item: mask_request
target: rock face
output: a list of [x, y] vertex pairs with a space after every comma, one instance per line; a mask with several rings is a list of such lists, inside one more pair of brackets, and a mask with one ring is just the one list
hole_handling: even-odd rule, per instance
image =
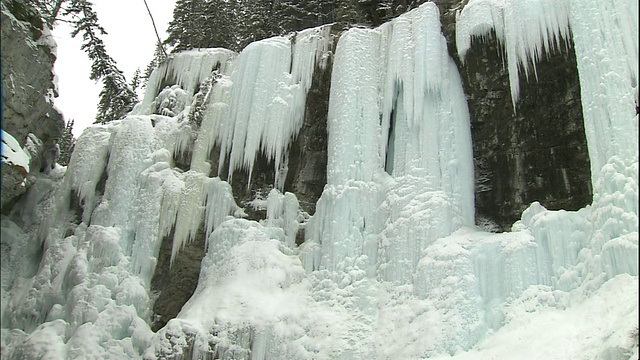
[[[29, 151], [31, 156], [30, 168], [32, 173], [48, 170], [55, 162], [57, 141], [64, 129], [63, 117], [53, 106], [52, 101], [56, 94], [52, 69], [55, 58], [54, 49], [55, 45], [38, 12], [27, 3], [15, 0], [1, 2], [1, 29], [2, 79], [3, 89], [2, 93], [3, 129], [14, 137], [22, 146], [31, 145], [34, 152]], [[5, 193], [3, 185], [3, 199], [7, 197], [9, 201], [25, 190], [21, 189], [15, 193]], [[3, 184], [5, 175], [10, 176], [9, 172], [3, 172]]]
[[[448, 42], [449, 51], [458, 66], [467, 98], [471, 118], [476, 186], [475, 196], [476, 223], [491, 231], [507, 231], [533, 201], [538, 201], [549, 209], [577, 210], [591, 202], [590, 168], [583, 123], [575, 55], [570, 44], [537, 64], [538, 80], [520, 81], [521, 95], [514, 112], [510, 95], [508, 75], [500, 55], [501, 49], [494, 39], [484, 42], [475, 42], [462, 64], [455, 51], [455, 11], [463, 6], [463, 2], [437, 1], [441, 13], [442, 27]], [[289, 152], [288, 169], [284, 190], [295, 193], [303, 210], [311, 215], [326, 183], [327, 145], [327, 117], [331, 75], [331, 64], [324, 71], [317, 68], [308, 94], [304, 123]], [[158, 295], [153, 311], [156, 316], [154, 330], [159, 329], [178, 314], [197, 286], [200, 262], [204, 256], [204, 236], [201, 228], [192, 245], [181, 252], [169, 269], [172, 237], [168, 237], [163, 242], [151, 290]], [[258, 193], [265, 197], [273, 186], [275, 168], [263, 156], [257, 156], [251, 181], [246, 174], [240, 171], [234, 172], [232, 186], [236, 203], [244, 207], [249, 220], [264, 220], [267, 211], [246, 206]], [[183, 159], [177, 159], [178, 165], [185, 171], [189, 169], [190, 155], [186, 154]], [[218, 159], [219, 149], [214, 149], [210, 159]], [[302, 228], [297, 237], [304, 239]], [[217, 162], [210, 167], [217, 170]]]
[[580, 90], [574, 51], [570, 44], [537, 64], [538, 80], [520, 81], [521, 94], [514, 113], [508, 88], [508, 76], [497, 54], [497, 41], [493, 39], [486, 44], [477, 44], [473, 46], [462, 70], [462, 75], [467, 93], [471, 117], [476, 185], [476, 216], [478, 220], [488, 219], [497, 223], [502, 230], [510, 230], [511, 225], [533, 201], [538, 201], [548, 209], [578, 210], [592, 201], [590, 165], [587, 149], [580, 97]]
[[462, 2], [440, 1], [441, 19], [450, 54], [455, 60], [462, 78], [470, 112], [474, 159], [476, 223], [492, 231], [509, 231], [512, 225], [532, 202], [537, 201], [550, 210], [577, 210], [591, 203], [592, 197], [590, 166], [585, 134], [578, 73], [573, 45], [570, 39], [548, 56], [544, 56], [536, 65], [537, 79], [531, 74], [529, 79], [520, 76], [520, 95], [514, 111], [509, 88], [509, 79], [502, 48], [493, 35], [485, 41], [474, 41], [462, 64], [455, 49], [455, 11], [462, 7]]

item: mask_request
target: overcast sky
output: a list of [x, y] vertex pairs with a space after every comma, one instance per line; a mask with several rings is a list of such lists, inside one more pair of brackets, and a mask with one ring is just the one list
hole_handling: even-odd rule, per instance
[[[143, 0], [94, 0], [94, 7], [100, 23], [109, 34], [102, 37], [107, 50], [129, 81], [137, 68], [143, 72], [152, 58], [156, 41], [154, 30]], [[62, 112], [66, 121], [74, 119], [74, 134], [77, 138], [84, 128], [92, 124], [95, 120], [97, 103], [102, 84], [89, 80], [91, 62], [80, 48], [82, 43], [81, 34], [73, 40], [70, 36], [71, 29], [69, 25], [60, 21], [54, 29], [53, 34], [57, 44], [57, 58], [54, 69], [58, 79], [59, 96], [54, 103]], [[166, 29], [172, 17], [175, 0], [147, 0], [162, 39], [166, 39]]]

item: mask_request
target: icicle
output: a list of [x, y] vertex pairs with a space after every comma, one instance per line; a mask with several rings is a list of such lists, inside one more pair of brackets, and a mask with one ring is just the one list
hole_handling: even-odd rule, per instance
[[[154, 130], [148, 117], [142, 116], [128, 116], [120, 125], [112, 140], [109, 161], [106, 169], [107, 173], [107, 180], [103, 200], [96, 210], [92, 223], [104, 226], [118, 226], [123, 228], [123, 242], [121, 246], [125, 252], [131, 251], [133, 225], [129, 216], [130, 210], [137, 195], [137, 180], [148, 164], [147, 159], [155, 149]], [[117, 213], [105, 207], [105, 202], [110, 207], [119, 208]]]
[[175, 225], [180, 203], [181, 195], [185, 186], [185, 182], [180, 178], [176, 176], [174, 172], [171, 172], [164, 180], [162, 184], [162, 190], [161, 209], [159, 223], [159, 236], [162, 237], [168, 236]]
[[250, 178], [257, 153], [262, 152], [268, 160], [273, 161], [276, 172], [276, 184], [283, 184], [280, 178], [288, 149], [292, 140], [298, 133], [303, 121], [307, 94], [316, 65], [323, 66], [326, 62], [326, 53], [331, 45], [330, 25], [303, 31], [297, 34], [293, 45], [288, 37], [275, 37], [250, 44], [239, 56], [231, 79], [232, 85], [228, 110], [223, 108], [215, 111], [229, 111], [228, 117], [220, 117], [221, 122], [216, 124], [217, 142], [221, 148], [218, 171], [221, 171], [228, 157], [229, 180], [235, 170], [247, 169]]
[[177, 214], [175, 224], [175, 229], [172, 247], [171, 263], [173, 263], [179, 251], [183, 249], [186, 244], [194, 239], [199, 228], [202, 223], [205, 193], [204, 189], [204, 183], [207, 177], [200, 173], [193, 171], [189, 171], [184, 174], [184, 186], [180, 198], [180, 203], [177, 208]]
[[173, 85], [177, 85], [186, 92], [185, 103], [190, 104], [195, 93], [201, 82], [211, 75], [213, 70], [218, 69], [219, 73], [228, 74], [232, 67], [232, 62], [237, 54], [229, 50], [220, 48], [212, 49], [195, 49], [173, 54], [155, 69], [150, 76], [148, 81], [144, 99], [140, 105], [135, 109], [135, 114], [152, 114], [160, 104], [156, 99], [162, 90], [160, 86]]
[[[220, 139], [222, 133], [221, 128], [224, 120], [228, 117], [231, 86], [228, 76], [222, 75], [213, 80], [211, 91], [206, 107], [202, 115], [203, 119], [199, 129], [199, 132], [194, 144], [191, 163], [191, 169], [208, 175], [210, 171], [210, 165], [207, 161], [216, 141]], [[218, 168], [218, 176], [220, 172]]]
[[296, 235], [299, 227], [298, 218], [300, 214], [299, 205], [296, 195], [287, 191], [284, 195], [275, 189], [272, 189], [267, 198], [267, 225], [284, 229], [286, 238], [285, 245], [291, 249], [295, 248]]
[[[223, 181], [218, 178], [210, 178], [205, 181], [204, 187], [206, 208], [205, 217], [205, 235], [208, 239], [209, 234], [227, 219], [231, 215], [236, 214], [240, 209], [236, 204], [233, 196], [231, 187], [228, 183]], [[205, 249], [208, 245], [208, 242], [205, 243]]]
[[110, 148], [110, 140], [112, 135], [109, 126], [93, 126], [86, 129], [77, 141], [74, 152], [71, 157], [69, 167], [70, 171], [67, 175], [70, 179], [71, 190], [77, 192], [78, 200], [83, 208], [83, 222], [88, 223], [94, 210], [96, 198], [96, 187], [107, 167], [108, 156]]
[[[170, 229], [166, 230], [161, 228], [161, 219], [170, 212], [166, 210], [162, 211], [164, 189], [165, 183], [175, 179], [174, 172], [170, 169], [171, 155], [167, 149], [159, 149], [150, 156], [154, 163], [141, 174], [139, 195], [134, 206], [138, 210], [134, 217], [136, 226], [135, 237], [131, 259], [132, 273], [139, 274], [143, 282], [149, 286], [157, 263], [157, 256], [163, 238]], [[175, 212], [171, 221], [171, 227], [175, 219]]]
[[472, 37], [483, 36], [494, 28], [499, 42], [504, 44], [506, 51], [512, 101], [515, 110], [519, 94], [519, 73], [523, 70], [528, 80], [530, 64], [535, 69], [535, 62], [539, 60], [543, 52], [549, 52], [569, 36], [569, 0], [511, 0], [507, 1], [489, 0], [471, 0], [458, 15], [456, 21], [456, 42], [459, 56], [463, 60], [466, 53], [470, 47]]
[[[615, 157], [622, 159], [638, 159], [638, 116], [635, 109], [638, 104], [638, 2], [634, 0], [575, 1], [571, 2], [571, 16], [570, 23], [574, 41], [580, 82], [583, 113], [585, 124], [585, 129], [591, 164], [592, 182], [594, 189], [603, 167]], [[598, 30], [594, 30], [594, 24], [598, 24]]]
[[378, 31], [354, 28], [343, 34], [338, 43], [333, 67], [328, 117], [328, 150], [327, 183], [333, 185], [342, 184], [350, 179], [370, 182], [381, 163], [379, 149], [379, 139], [381, 132], [379, 121], [378, 89], [379, 65], [378, 47], [380, 36]]

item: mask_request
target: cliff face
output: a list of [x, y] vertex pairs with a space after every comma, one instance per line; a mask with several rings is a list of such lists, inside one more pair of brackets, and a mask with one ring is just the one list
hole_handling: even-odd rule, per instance
[[[618, 298], [617, 290], [607, 289], [609, 279], [630, 287], [638, 272], [637, 152], [633, 158], [637, 137], [611, 143], [608, 132], [637, 133], [638, 117], [605, 118], [612, 126], [588, 130], [590, 152], [587, 156], [585, 130], [596, 106], [579, 107], [588, 97], [615, 103], [616, 93], [593, 94], [604, 86], [578, 86], [577, 66], [582, 80], [610, 81], [601, 49], [588, 50], [576, 35], [576, 58], [570, 38], [545, 59], [536, 62], [538, 79], [520, 80], [520, 98], [513, 104], [510, 73], [505, 69], [501, 45], [492, 39], [474, 40], [462, 63], [456, 49], [456, 15], [465, 2], [431, 2], [375, 29], [356, 28], [336, 34], [330, 25], [251, 43], [240, 54], [224, 49], [200, 49], [173, 54], [151, 74], [144, 101], [125, 119], [86, 128], [46, 211], [50, 213], [27, 248], [10, 257], [31, 265], [25, 273], [3, 263], [2, 269], [16, 280], [3, 286], [3, 357], [120, 358], [324, 359], [421, 358], [448, 354], [506, 358], [525, 345], [533, 331], [513, 336], [514, 326], [538, 321], [536, 311], [557, 314], [572, 338], [593, 330], [588, 350], [572, 350], [572, 358], [617, 351], [635, 313], [618, 304], [614, 312], [601, 300], [606, 326], [588, 324], [575, 329], [565, 310], [599, 292]], [[595, 143], [614, 156], [598, 175], [588, 173]], [[509, 342], [508, 355], [485, 354], [479, 341]], [[28, 237], [3, 222], [3, 231], [12, 232], [15, 244]], [[609, 25], [622, 21], [603, 9], [600, 20]], [[578, 316], [591, 311], [586, 303], [570, 311]], [[604, 64], [602, 68], [584, 69], [584, 59]], [[503, 2], [478, 2], [503, 11]], [[16, 209], [39, 203], [22, 198]], [[535, 348], [531, 351], [541, 358], [553, 358]], [[628, 93], [627, 82], [612, 86]], [[622, 50], [611, 59], [626, 59]], [[630, 76], [619, 68], [620, 80]], [[545, 207], [579, 211], [551, 211]]]
[[532, 202], [537, 201], [549, 209], [578, 210], [592, 201], [590, 161], [586, 141], [578, 73], [572, 39], [565, 39], [551, 54], [545, 54], [535, 65], [535, 70], [529, 69], [529, 78], [520, 77], [520, 95], [514, 110], [510, 93], [509, 76], [507, 69], [505, 49], [496, 39], [495, 33], [484, 39], [476, 38], [462, 61], [456, 49], [456, 11], [462, 9], [464, 1], [437, 1], [441, 14], [443, 33], [447, 39], [449, 52], [458, 67], [462, 79], [470, 113], [474, 163], [476, 223], [491, 231], [509, 231], [514, 223]]
[[[57, 96], [54, 83], [53, 64], [55, 60], [55, 43], [37, 11], [26, 2], [16, 1], [2, 1], [1, 22], [2, 86], [3, 129], [17, 140], [23, 148], [29, 142], [30, 170], [32, 174], [50, 169], [55, 162], [56, 154], [56, 144], [64, 128], [63, 116], [53, 107], [53, 98]], [[3, 187], [2, 196], [3, 212], [9, 211], [11, 207], [4, 207], [13, 199], [26, 190], [26, 186], [20, 186], [22, 179], [3, 163]], [[26, 181], [27, 187], [34, 181]]]
[[[514, 110], [510, 95], [508, 74], [504, 64], [504, 51], [494, 38], [475, 42], [462, 63], [455, 48], [455, 12], [462, 8], [463, 2], [442, 1], [437, 3], [440, 10], [442, 26], [449, 52], [460, 72], [470, 114], [474, 164], [476, 224], [489, 231], [510, 231], [513, 224], [531, 203], [537, 201], [549, 209], [577, 210], [590, 203], [592, 198], [590, 166], [585, 137], [576, 61], [570, 39], [559, 49], [536, 64], [538, 79], [521, 79], [521, 95]], [[327, 156], [327, 116], [331, 83], [331, 65], [324, 70], [317, 67], [307, 99], [304, 123], [289, 151], [288, 169], [284, 190], [296, 194], [302, 210], [312, 216], [326, 182]], [[164, 239], [151, 289], [158, 295], [154, 305], [155, 321], [153, 329], [159, 329], [177, 314], [196, 289], [206, 240], [201, 227], [191, 245], [178, 255], [170, 267], [172, 235]], [[258, 155], [250, 182], [246, 171], [235, 171], [231, 184], [236, 204], [248, 204], [258, 192], [265, 197], [274, 184], [274, 164]], [[246, 205], [247, 220], [266, 220], [266, 209], [255, 209]], [[189, 169], [190, 154], [178, 160], [185, 171]], [[217, 159], [220, 151], [219, 146], [212, 151], [211, 159]], [[304, 240], [304, 230], [298, 232], [298, 244]], [[217, 169], [218, 163], [214, 162], [211, 169]]]

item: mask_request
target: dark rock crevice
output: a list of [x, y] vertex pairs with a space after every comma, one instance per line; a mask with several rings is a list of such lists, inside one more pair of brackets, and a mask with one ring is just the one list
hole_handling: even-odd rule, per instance
[[154, 332], [165, 326], [168, 321], [176, 317], [184, 305], [194, 293], [198, 283], [201, 262], [205, 255], [205, 244], [206, 240], [204, 228], [202, 225], [193, 240], [179, 252], [171, 264], [171, 258], [174, 233], [174, 228], [169, 235], [163, 238], [154, 275], [151, 282], [151, 293], [155, 295], [153, 310], [154, 316], [151, 327]]
[[296, 194], [302, 210], [310, 214], [315, 213], [315, 205], [323, 191], [326, 183], [327, 153], [328, 138], [327, 133], [327, 121], [331, 76], [331, 62], [324, 68], [316, 67], [306, 101], [304, 121], [299, 133], [289, 150], [288, 169], [284, 190]]
[[528, 81], [521, 75], [520, 84], [520, 94], [515, 111], [512, 103], [504, 50], [492, 34], [483, 41], [474, 40], [462, 64], [455, 50], [455, 11], [461, 8], [462, 2], [437, 2], [440, 9], [443, 33], [447, 41], [449, 52], [458, 67], [467, 99], [471, 121], [475, 180], [476, 184], [475, 201], [477, 223], [489, 221], [498, 225], [497, 230], [508, 231], [521, 214], [532, 202], [537, 201], [549, 209], [577, 210], [592, 202], [590, 164], [583, 121], [580, 88], [577, 67], [573, 45], [570, 39], [562, 42], [559, 47], [536, 63], [537, 80], [532, 75]]

